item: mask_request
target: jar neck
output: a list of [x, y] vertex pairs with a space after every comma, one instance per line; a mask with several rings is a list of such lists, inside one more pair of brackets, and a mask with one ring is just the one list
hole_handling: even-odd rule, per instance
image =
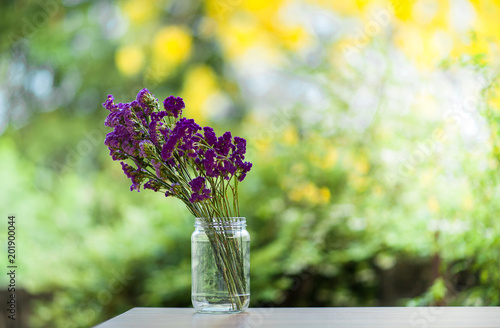
[[222, 229], [220, 228], [229, 229], [244, 229], [246, 226], [246, 217], [223, 217], [221, 218], [195, 218], [195, 223], [194, 225], [196, 229], [211, 228]]

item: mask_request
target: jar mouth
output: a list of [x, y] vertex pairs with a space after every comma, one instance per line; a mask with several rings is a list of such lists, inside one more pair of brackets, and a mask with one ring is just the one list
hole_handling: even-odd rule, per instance
[[194, 227], [213, 227], [230, 228], [228, 227], [237, 228], [246, 227], [246, 217], [221, 217], [205, 218], [201, 218], [197, 217], [199, 218], [195, 218], [195, 222]]

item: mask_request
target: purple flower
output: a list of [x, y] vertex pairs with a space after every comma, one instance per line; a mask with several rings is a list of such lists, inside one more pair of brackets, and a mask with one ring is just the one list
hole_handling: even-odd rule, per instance
[[231, 161], [227, 160], [226, 160], [224, 164], [224, 166], [226, 170], [229, 174], [234, 175], [236, 172], [237, 168]]
[[144, 158], [152, 157], [152, 152], [153, 154], [152, 148], [153, 146], [151, 141], [149, 140], [143, 140], [139, 142], [140, 151], [140, 155]]
[[203, 193], [199, 194], [193, 193], [190, 198], [189, 201], [192, 203], [200, 202], [210, 198], [211, 191], [209, 189], [205, 189], [204, 188]]
[[169, 138], [163, 146], [161, 152], [161, 157], [164, 161], [168, 161], [172, 157], [178, 141], [178, 139], [177, 135], [173, 134], [171, 134]]
[[118, 104], [115, 109], [112, 110], [105, 120], [105, 126], [114, 127], [120, 125], [124, 125], [128, 127], [135, 125], [132, 119], [132, 114], [129, 108], [128, 104]]
[[200, 176], [199, 176], [189, 182], [189, 186], [190, 185], [193, 192], [200, 192], [205, 185], [205, 178]]
[[140, 188], [141, 184], [144, 179], [144, 175], [141, 169], [140, 168], [136, 169], [132, 166], [124, 162], [120, 162], [123, 170], [127, 177], [131, 179], [132, 183], [131, 187], [130, 188], [131, 191], [136, 190], [140, 193]]
[[163, 163], [162, 165], [163, 162], [155, 160], [156, 159], [151, 159], [151, 164], [155, 170], [156, 176], [161, 179], [166, 178], [166, 175], [162, 167]]
[[240, 155], [244, 155], [246, 151], [246, 140], [243, 138], [242, 138], [235, 136], [234, 139], [234, 143], [236, 147], [235, 153]]
[[[114, 130], [107, 134], [104, 142], [113, 160], [121, 161], [121, 165], [125, 174], [132, 182], [130, 189], [140, 191], [141, 187], [155, 191], [165, 191], [165, 196], [174, 196], [184, 199], [188, 198], [191, 203], [201, 202], [212, 198], [211, 186], [219, 186], [218, 179], [232, 181], [233, 177], [242, 182], [253, 165], [249, 162], [245, 162], [246, 140], [239, 137], [233, 137], [229, 131], [218, 137], [212, 128], [208, 126], [201, 128], [194, 120], [181, 117], [185, 105], [182, 98], [171, 96], [163, 100], [164, 110], [160, 110], [159, 100], [144, 87], [137, 95], [136, 99], [128, 103], [116, 103], [113, 96], [109, 95], [103, 105], [109, 112], [104, 124]], [[182, 172], [196, 172], [198, 176], [187, 182]], [[214, 191], [213, 197], [227, 197], [224, 190]], [[182, 188], [180, 184], [189, 183], [189, 189]], [[135, 164], [129, 165], [125, 160]]]
[[186, 153], [188, 157], [196, 158], [196, 151], [199, 147], [194, 144], [199, 141], [199, 134], [196, 133], [201, 129], [199, 125], [195, 123], [193, 119], [182, 118], [175, 125], [174, 129], [169, 134], [166, 130], [165, 135], [166, 141], [161, 152], [162, 159], [166, 161], [171, 158], [176, 150], [181, 157]]
[[158, 131], [158, 123], [160, 122], [152, 120], [148, 126], [148, 131], [150, 138], [150, 139], [153, 143], [154, 144], [158, 146], [158, 136], [159, 138]]
[[205, 157], [203, 161], [203, 163], [207, 176], [212, 177], [217, 177], [219, 174], [218, 169], [217, 171], [216, 155], [215, 151], [213, 149], [209, 149], [204, 153]]
[[229, 152], [235, 146], [232, 144], [232, 140], [231, 133], [228, 131], [218, 138], [217, 143], [215, 149], [218, 154], [223, 156], [227, 156]]
[[163, 117], [168, 116], [168, 113], [165, 111], [160, 111], [158, 112], [153, 112], [150, 116], [152, 121], [160, 121]]
[[115, 110], [117, 107], [114, 103], [114, 99], [113, 95], [108, 95], [108, 97], [106, 101], [102, 104], [105, 108], [111, 112]]
[[169, 189], [165, 193], [165, 197], [172, 196], [176, 195], [177, 194], [180, 187], [179, 183], [172, 183]]
[[121, 151], [117, 149], [110, 149], [110, 153], [109, 153], [114, 161], [121, 160], [126, 160], [127, 158], [126, 154], [125, 154]]
[[194, 119], [190, 119], [182, 118], [176, 123], [174, 131], [175, 129], [179, 135], [183, 137], [185, 136], [189, 136], [190, 137], [196, 133], [197, 131], [201, 130], [201, 127], [197, 124], [195, 123]]
[[200, 176], [199, 176], [189, 182], [189, 186], [190, 185], [193, 192], [189, 200], [192, 203], [199, 202], [209, 198], [211, 193], [210, 189], [205, 188], [205, 178]]
[[213, 147], [216, 143], [217, 141], [217, 137], [213, 129], [213, 128], [207, 126], [203, 128], [205, 140], [208, 144], [209, 145]]
[[120, 125], [115, 127], [114, 131], [111, 132], [106, 135], [105, 141], [105, 145], [111, 148], [119, 149], [124, 141], [128, 140], [130, 136], [130, 134], [127, 129], [123, 126]]
[[144, 189], [150, 189], [156, 192], [160, 190], [161, 186], [161, 183], [158, 181], [153, 179], [149, 179], [143, 186]]
[[247, 174], [250, 170], [252, 166], [252, 163], [248, 162], [244, 162], [240, 168], [242, 173], [238, 176], [238, 179], [240, 182], [244, 180]]
[[120, 163], [125, 174], [128, 178], [132, 178], [133, 174], [134, 168], [128, 164], [124, 162], [120, 162]]
[[249, 172], [253, 165], [253, 164], [249, 162], [245, 162], [244, 164], [243, 162], [242, 168], [245, 173]]
[[140, 106], [144, 108], [148, 107], [148, 99], [147, 99], [150, 94], [149, 90], [147, 88], [143, 88], [138, 94], [136, 98], [136, 100], [139, 104]]
[[180, 114], [182, 114], [182, 109], [184, 109], [185, 105], [182, 98], [178, 97], [170, 96], [169, 97], [165, 99], [163, 103], [165, 109], [169, 116], [173, 116], [177, 119]]

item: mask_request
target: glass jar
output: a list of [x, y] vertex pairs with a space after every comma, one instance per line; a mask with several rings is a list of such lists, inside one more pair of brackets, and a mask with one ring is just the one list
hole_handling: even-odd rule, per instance
[[233, 218], [215, 218], [211, 219], [201, 218], [196, 218], [194, 231], [191, 238], [192, 252], [192, 303], [197, 312], [208, 313], [235, 313], [244, 311], [249, 307], [250, 293], [250, 236], [246, 229], [246, 219], [241, 217]]

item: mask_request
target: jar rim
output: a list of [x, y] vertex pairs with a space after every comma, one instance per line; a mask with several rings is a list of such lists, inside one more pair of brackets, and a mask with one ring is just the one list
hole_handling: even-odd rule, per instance
[[[214, 227], [245, 227], [246, 225], [246, 218], [244, 217], [215, 217], [208, 219], [209, 218], [204, 218], [196, 217], [194, 226], [197, 227], [209, 226]], [[222, 219], [223, 220], [218, 220], [218, 219]]]

